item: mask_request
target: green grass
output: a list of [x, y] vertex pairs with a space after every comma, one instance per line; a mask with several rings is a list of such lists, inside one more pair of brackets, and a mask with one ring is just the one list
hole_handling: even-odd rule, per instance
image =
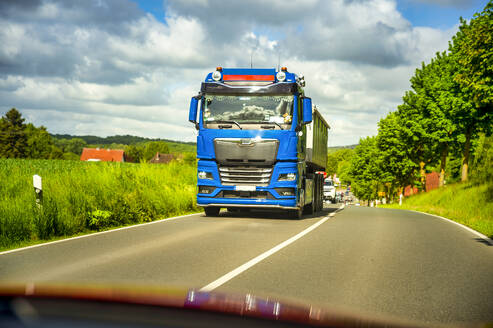
[[[5, 249], [38, 243], [39, 241], [55, 239], [132, 224], [145, 222], [197, 211], [195, 200], [196, 184], [196, 165], [173, 161], [168, 165], [71, 161], [57, 160], [34, 160], [0, 159], [0, 249]], [[43, 178], [43, 206], [39, 209], [35, 203], [35, 196], [32, 184], [32, 177], [35, 173]]]
[[402, 207], [397, 204], [382, 205], [379, 207], [385, 207], [420, 211], [445, 217], [465, 225], [493, 239], [493, 182], [477, 185], [460, 183], [446, 186], [429, 192], [416, 195], [404, 199]]

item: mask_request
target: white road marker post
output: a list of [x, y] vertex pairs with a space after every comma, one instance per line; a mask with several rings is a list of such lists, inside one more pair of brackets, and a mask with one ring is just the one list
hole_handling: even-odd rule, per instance
[[36, 198], [36, 203], [39, 209], [42, 205], [43, 198], [42, 185], [42, 180], [41, 176], [37, 175], [33, 175], [33, 185]]

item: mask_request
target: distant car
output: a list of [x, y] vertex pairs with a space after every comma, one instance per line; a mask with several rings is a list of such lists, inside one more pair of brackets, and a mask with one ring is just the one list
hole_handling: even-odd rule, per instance
[[329, 200], [333, 203], [337, 202], [336, 201], [336, 189], [331, 179], [326, 179], [323, 187], [324, 200]]

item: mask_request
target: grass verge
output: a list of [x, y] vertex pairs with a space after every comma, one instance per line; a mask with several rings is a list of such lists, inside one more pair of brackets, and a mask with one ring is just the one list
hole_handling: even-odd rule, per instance
[[[0, 249], [4, 250], [77, 235], [156, 220], [198, 211], [195, 201], [196, 179], [196, 165], [175, 161], [165, 165], [122, 163], [68, 161], [56, 160], [34, 160], [0, 159]], [[32, 185], [32, 174], [39, 174], [43, 180], [43, 206], [39, 209], [35, 203], [35, 196]]]
[[379, 205], [379, 207], [414, 210], [442, 216], [465, 225], [493, 239], [493, 182], [483, 183], [478, 185], [461, 183], [450, 185], [424, 193], [412, 196], [404, 199], [402, 206], [397, 204]]

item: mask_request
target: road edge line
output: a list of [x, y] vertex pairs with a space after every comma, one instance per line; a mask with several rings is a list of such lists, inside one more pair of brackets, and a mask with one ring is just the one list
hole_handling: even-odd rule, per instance
[[[330, 218], [334, 217], [337, 211], [335, 211], [326, 216], [302, 231], [277, 245], [257, 256], [236, 268], [217, 279], [210, 283], [199, 289], [199, 291], [209, 292], [219, 287], [255, 265], [289, 245], [314, 230], [318, 227], [324, 223]], [[343, 205], [339, 210], [344, 209]]]
[[484, 240], [492, 246], [493, 246], [493, 239], [491, 239], [485, 235], [473, 229], [453, 220], [437, 215], [420, 211], [414, 210], [407, 210], [414, 212], [424, 214], [431, 216], [436, 217], [454, 224], [474, 234]]
[[172, 221], [178, 219], [188, 217], [194, 215], [200, 214], [200, 212], [196, 213], [193, 213], [174, 217], [166, 218], [154, 221], [132, 225], [118, 228], [114, 229], [91, 233], [79, 236], [65, 238], [63, 239], [27, 246], [10, 250], [0, 252], [0, 256], [7, 254], [21, 251], [34, 248], [60, 243], [73, 240], [99, 235], [117, 231], [119, 231], [149, 225], [168, 221]]

